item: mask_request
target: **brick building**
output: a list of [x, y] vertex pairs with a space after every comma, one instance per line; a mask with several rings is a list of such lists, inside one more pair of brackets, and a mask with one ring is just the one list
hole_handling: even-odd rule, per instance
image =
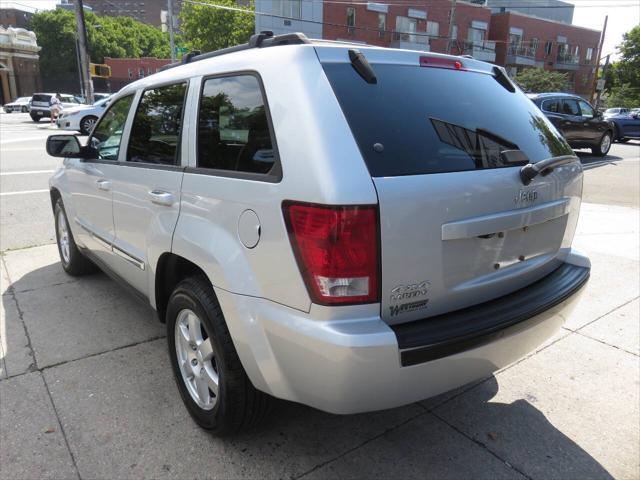
[[[372, 3], [362, 4], [324, 4], [323, 39], [355, 41], [385, 47], [414, 49], [438, 52], [446, 52], [449, 34], [449, 18], [451, 7], [451, 0], [432, 0], [426, 8], [409, 7], [405, 5]], [[488, 31], [491, 19], [491, 10], [481, 5], [464, 2], [457, 2], [453, 27], [451, 54], [470, 54], [481, 60], [493, 62], [495, 58], [495, 43], [488, 41]]]
[[104, 63], [111, 67], [111, 78], [108, 78], [106, 87], [109, 91], [114, 92], [126, 85], [136, 80], [153, 74], [160, 70], [163, 66], [171, 63], [171, 59], [160, 59], [153, 57], [131, 58], [115, 58], [105, 57]]
[[28, 29], [29, 27], [29, 23], [33, 15], [33, 12], [25, 10], [24, 7], [19, 8], [17, 7], [12, 7], [12, 4], [8, 4], [9, 8], [0, 8], [0, 25], [6, 28], [10, 27]]
[[596, 67], [598, 45], [600, 37], [599, 31], [539, 18], [515, 12], [505, 12], [492, 15], [490, 26], [490, 39], [496, 42], [496, 63], [505, 66], [511, 76], [524, 68], [535, 67], [567, 73], [568, 81], [567, 91], [586, 96], [590, 91]]

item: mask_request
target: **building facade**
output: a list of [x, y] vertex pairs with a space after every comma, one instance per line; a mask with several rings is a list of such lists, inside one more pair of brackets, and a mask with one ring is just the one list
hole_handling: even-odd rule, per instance
[[353, 41], [387, 47], [439, 52], [446, 52], [450, 36], [452, 39], [449, 51], [453, 54], [468, 54], [485, 61], [493, 62], [495, 58], [495, 44], [489, 40], [488, 34], [491, 18], [491, 10], [485, 6], [461, 1], [457, 2], [451, 36], [449, 31], [449, 27], [452, 4], [450, 0], [432, 0], [426, 8], [410, 7], [402, 4], [362, 3], [349, 4], [333, 3], [324, 5], [324, 24], [323, 39]]
[[160, 59], [153, 57], [131, 58], [115, 58], [105, 57], [104, 61], [111, 69], [111, 76], [106, 82], [106, 89], [113, 92], [134, 81], [156, 73], [164, 66], [171, 63], [171, 59]]
[[33, 32], [20, 28], [5, 28], [0, 26], [0, 104], [7, 103], [21, 96], [30, 96], [35, 92], [41, 89], [41, 80], [39, 66], [39, 53], [40, 48], [37, 44], [36, 37]]
[[0, 8], [0, 26], [7, 28], [11, 27], [27, 29], [29, 28], [29, 23], [33, 15], [33, 12], [25, 10], [23, 8], [13, 7], [12, 4], [8, 4], [9, 8]]
[[568, 80], [567, 91], [586, 96], [590, 94], [597, 61], [597, 52], [600, 36], [599, 31], [530, 16], [516, 12], [505, 12], [492, 15], [490, 27], [490, 39], [496, 42], [496, 63], [504, 66], [512, 77], [521, 69], [534, 67], [559, 71], [566, 74]]
[[319, 1], [285, 0], [255, 0], [255, 7], [256, 15], [255, 23], [256, 33], [263, 31], [272, 31], [277, 35], [298, 32], [304, 33], [307, 37], [317, 39], [323, 38], [323, 2]]

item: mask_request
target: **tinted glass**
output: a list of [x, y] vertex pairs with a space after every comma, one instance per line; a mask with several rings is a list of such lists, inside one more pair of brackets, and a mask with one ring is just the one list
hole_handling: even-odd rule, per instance
[[557, 100], [544, 100], [542, 104], [542, 109], [548, 112], [557, 113], [559, 112], [559, 103], [561, 103]]
[[594, 111], [593, 109], [587, 102], [583, 101], [579, 101], [580, 108], [582, 116], [593, 118], [594, 116]]
[[568, 115], [579, 116], [581, 115], [580, 110], [578, 106], [578, 101], [571, 99], [566, 99], [562, 101], [562, 113]]
[[44, 102], [49, 103], [51, 98], [51, 95], [41, 94], [34, 94], [32, 98], [32, 101], [37, 102]]
[[123, 129], [134, 97], [131, 95], [122, 98], [113, 103], [101, 118], [99, 122], [94, 129], [89, 143], [97, 152], [97, 157], [101, 159], [117, 161]]
[[178, 165], [178, 148], [179, 144], [186, 84], [182, 83], [145, 91], [136, 112], [131, 130], [127, 157], [127, 161], [145, 163], [165, 165]]
[[448, 172], [515, 166], [523, 163], [510, 163], [506, 157], [522, 159], [522, 155], [511, 156], [501, 153], [507, 150], [521, 150], [530, 161], [537, 161], [557, 155], [571, 154], [570, 148], [535, 105], [520, 91], [510, 92], [491, 75], [434, 68], [372, 64], [377, 77], [377, 84], [367, 84], [350, 64], [331, 63], [323, 66], [371, 174], [376, 177]]
[[259, 83], [256, 77], [249, 75], [239, 75], [205, 80], [203, 89], [199, 113], [198, 142], [198, 166], [206, 168], [265, 174], [270, 172], [275, 162], [274, 152], [263, 98]]

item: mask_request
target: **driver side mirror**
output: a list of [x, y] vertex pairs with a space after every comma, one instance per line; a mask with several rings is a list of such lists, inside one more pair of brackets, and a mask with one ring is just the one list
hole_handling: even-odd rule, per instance
[[81, 158], [88, 158], [87, 149], [81, 145], [78, 139], [75, 135], [52, 135], [48, 137], [46, 144], [46, 150], [49, 155], [53, 157], [66, 158], [70, 157]]

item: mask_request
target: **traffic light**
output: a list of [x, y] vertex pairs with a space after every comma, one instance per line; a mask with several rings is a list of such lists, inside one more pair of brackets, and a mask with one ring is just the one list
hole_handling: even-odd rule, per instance
[[106, 78], [110, 78], [111, 74], [111, 69], [109, 65], [103, 64], [96, 64], [90, 63], [90, 73], [91, 77]]

